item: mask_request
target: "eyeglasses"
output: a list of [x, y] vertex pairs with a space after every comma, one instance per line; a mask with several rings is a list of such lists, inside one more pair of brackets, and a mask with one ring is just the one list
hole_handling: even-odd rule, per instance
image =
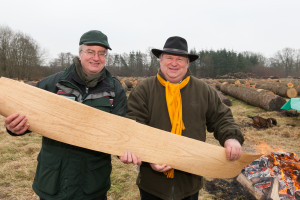
[[100, 51], [96, 53], [96, 52], [92, 50], [88, 50], [84, 51], [86, 50], [80, 50], [83, 52], [87, 54], [87, 56], [92, 57], [94, 57], [97, 53], [98, 57], [102, 58], [106, 58], [107, 54], [108, 53], [104, 51]]

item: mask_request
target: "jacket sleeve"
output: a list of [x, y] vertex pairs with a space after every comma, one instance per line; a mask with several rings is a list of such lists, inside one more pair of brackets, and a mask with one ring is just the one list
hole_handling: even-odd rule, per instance
[[209, 86], [209, 92], [208, 99], [209, 97], [210, 106], [206, 115], [207, 121], [207, 130], [210, 132], [214, 132], [214, 137], [219, 141], [222, 146], [224, 146], [225, 141], [228, 139], [236, 139], [241, 143], [239, 144], [243, 144], [244, 140], [244, 138], [241, 131], [239, 127], [235, 122], [231, 111], [229, 107], [222, 103], [217, 93], [214, 89]]
[[121, 84], [118, 80], [114, 78], [115, 95], [116, 95], [114, 99], [114, 106], [112, 112], [114, 114], [121, 116], [125, 116], [127, 108], [127, 98], [124, 90]]
[[28, 133], [32, 133], [31, 132], [30, 130], [26, 130], [23, 134], [16, 134], [10, 131], [6, 128], [7, 133], [11, 135], [12, 136], [22, 136]]

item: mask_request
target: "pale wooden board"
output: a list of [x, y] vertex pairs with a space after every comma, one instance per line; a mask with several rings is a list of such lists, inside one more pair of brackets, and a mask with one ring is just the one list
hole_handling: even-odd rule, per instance
[[264, 195], [261, 191], [257, 190], [253, 187], [253, 183], [245, 176], [241, 173], [237, 178], [237, 181], [247, 189], [257, 200], [263, 200], [265, 199]]
[[121, 156], [128, 150], [141, 157], [142, 161], [160, 164], [167, 164], [176, 169], [203, 176], [219, 178], [229, 178], [237, 176], [243, 168], [261, 155], [246, 154], [244, 153], [238, 161], [231, 162], [226, 160], [224, 148], [167, 132], [141, 124], [129, 119], [104, 112], [46, 91], [23, 83], [2, 77], [0, 80], [0, 114], [6, 117], [11, 114], [18, 112], [27, 116], [31, 131], [55, 140], [93, 150]]

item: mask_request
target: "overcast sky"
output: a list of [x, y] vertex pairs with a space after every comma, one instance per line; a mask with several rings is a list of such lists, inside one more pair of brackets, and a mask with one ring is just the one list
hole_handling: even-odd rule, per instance
[[277, 51], [287, 47], [300, 50], [300, 0], [294, 0], [175, 0], [47, 0], [0, 0], [0, 25], [9, 27], [15, 32], [20, 31], [32, 37], [47, 54], [48, 59], [55, 58], [61, 52], [70, 52], [77, 55], [79, 38], [86, 31], [95, 29], [100, 30], [107, 35], [113, 53], [126, 53], [139, 50], [146, 53], [149, 48], [162, 48], [167, 38], [175, 35], [183, 37], [188, 41], [189, 49], [194, 48], [198, 51], [203, 50], [217, 50], [222, 49], [233, 50], [237, 52], [248, 51], [259, 53], [267, 57], [273, 56]]

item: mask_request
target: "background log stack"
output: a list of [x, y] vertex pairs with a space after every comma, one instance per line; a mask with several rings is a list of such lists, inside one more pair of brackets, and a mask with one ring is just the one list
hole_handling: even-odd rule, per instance
[[251, 105], [253, 105], [264, 109], [270, 111], [279, 111], [282, 106], [286, 103], [286, 100], [278, 95], [272, 94], [265, 92], [259, 92], [254, 89], [249, 87], [232, 85], [227, 83], [223, 83], [220, 88], [223, 93], [229, 95], [233, 97], [241, 100]]
[[268, 83], [257, 83], [256, 86], [256, 88], [262, 89], [269, 90], [282, 97], [290, 98], [294, 98], [298, 96], [298, 91], [293, 87], [288, 87], [284, 85], [280, 84]]

